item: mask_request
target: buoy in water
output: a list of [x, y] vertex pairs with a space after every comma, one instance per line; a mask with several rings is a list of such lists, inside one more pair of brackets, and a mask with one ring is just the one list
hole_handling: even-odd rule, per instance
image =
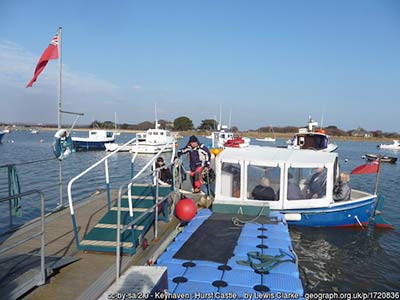
[[188, 198], [184, 198], [184, 199], [179, 200], [176, 206], [175, 211], [176, 216], [181, 220], [187, 222], [189, 221], [196, 215], [197, 211], [197, 207], [195, 203], [192, 199]]

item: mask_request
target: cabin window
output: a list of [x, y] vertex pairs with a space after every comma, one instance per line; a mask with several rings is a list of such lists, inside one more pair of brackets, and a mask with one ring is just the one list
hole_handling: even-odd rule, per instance
[[111, 132], [107, 132], [106, 135], [107, 138], [111, 138], [113, 135], [113, 133]]
[[158, 132], [154, 132], [153, 135], [158, 135]]
[[277, 191], [279, 191], [280, 183], [280, 176], [281, 172], [279, 167], [271, 167], [261, 166], [250, 164], [247, 168], [247, 193], [248, 199], [261, 200], [273, 201], [279, 199], [276, 195]]
[[236, 163], [232, 163], [222, 162], [221, 184], [221, 195], [229, 197], [240, 198], [241, 192], [241, 168], [240, 164]]
[[96, 132], [90, 132], [91, 135], [96, 135], [98, 133]]
[[151, 135], [152, 135], [152, 132], [149, 132], [146, 134]]
[[320, 168], [289, 168], [287, 182], [288, 180], [287, 189], [287, 200], [300, 200], [316, 198], [322, 198], [326, 196], [326, 192], [327, 170], [324, 166]]
[[164, 132], [160, 132], [160, 135], [164, 135]]

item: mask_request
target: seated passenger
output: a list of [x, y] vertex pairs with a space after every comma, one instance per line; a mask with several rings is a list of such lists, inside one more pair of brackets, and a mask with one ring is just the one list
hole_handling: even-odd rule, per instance
[[251, 194], [254, 199], [259, 200], [275, 200], [275, 194], [274, 190], [270, 187], [270, 180], [267, 178], [263, 178], [262, 177], [261, 184], [255, 186]]
[[325, 168], [317, 168], [316, 173], [312, 175], [308, 183], [307, 198], [321, 198], [325, 196], [326, 194], [326, 188], [327, 172]]
[[304, 199], [304, 196], [299, 187], [296, 183], [293, 178], [293, 175], [290, 173], [288, 173], [288, 182], [287, 199], [290, 200], [297, 200]]
[[350, 180], [350, 175], [347, 173], [341, 173], [340, 175], [339, 182], [335, 185], [333, 193], [333, 198], [335, 201], [339, 201], [350, 200], [351, 194], [351, 189], [348, 183]]
[[[293, 175], [290, 173], [288, 173], [288, 178], [287, 195], [287, 199], [290, 200], [300, 200], [305, 198], [298, 185], [293, 178]], [[280, 190], [279, 188], [276, 194], [276, 199], [279, 200], [280, 198]]]
[[172, 184], [172, 175], [170, 170], [165, 164], [163, 157], [158, 157], [156, 163], [156, 168], [160, 168], [159, 176], [159, 180], [163, 183], [170, 184]]

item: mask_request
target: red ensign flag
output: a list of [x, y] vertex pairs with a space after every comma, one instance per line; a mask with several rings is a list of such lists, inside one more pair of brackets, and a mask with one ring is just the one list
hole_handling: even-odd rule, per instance
[[38, 63], [35, 69], [34, 75], [30, 82], [28, 83], [26, 87], [32, 87], [33, 84], [36, 80], [39, 75], [43, 70], [47, 64], [49, 60], [54, 59], [58, 59], [59, 55], [58, 50], [59, 41], [58, 32], [53, 38], [50, 43], [49, 45], [45, 50], [40, 58]]
[[375, 160], [371, 162], [357, 167], [353, 170], [352, 169], [351, 174], [370, 174], [377, 173], [379, 169], [379, 162], [376, 160]]

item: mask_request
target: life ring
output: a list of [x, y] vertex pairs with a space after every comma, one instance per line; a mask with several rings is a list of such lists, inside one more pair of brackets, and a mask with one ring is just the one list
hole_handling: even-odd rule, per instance
[[54, 155], [61, 161], [71, 154], [73, 150], [73, 142], [66, 129], [61, 129], [56, 132], [56, 133], [54, 137], [54, 141], [52, 145]]

